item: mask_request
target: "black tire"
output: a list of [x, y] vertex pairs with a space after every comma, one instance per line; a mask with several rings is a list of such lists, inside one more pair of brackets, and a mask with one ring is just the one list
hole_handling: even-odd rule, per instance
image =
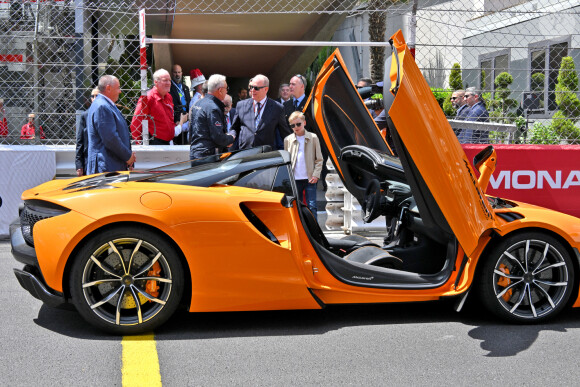
[[535, 323], [542, 322], [555, 316], [566, 306], [574, 287], [574, 267], [569, 253], [559, 241], [552, 237], [538, 232], [527, 232], [508, 237], [500, 242], [485, 259], [479, 278], [479, 295], [483, 303], [491, 312], [508, 321], [522, 323]]
[[75, 258], [69, 279], [69, 285], [73, 303], [78, 311], [87, 322], [106, 332], [123, 335], [129, 335], [152, 331], [164, 323], [178, 308], [183, 293], [184, 283], [184, 275], [182, 266], [177, 254], [169, 243], [162, 237], [149, 229], [138, 227], [125, 227], [110, 229], [96, 235], [79, 251]]

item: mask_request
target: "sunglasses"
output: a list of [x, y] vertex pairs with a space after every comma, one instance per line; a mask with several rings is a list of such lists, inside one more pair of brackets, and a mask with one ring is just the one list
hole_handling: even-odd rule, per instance
[[465, 94], [465, 98], [468, 98], [474, 96], [474, 94]]
[[300, 74], [296, 74], [295, 77], [299, 78], [303, 85], [306, 86], [307, 83], [305, 77]]
[[296, 127], [300, 128], [302, 126], [302, 122], [301, 122], [294, 124], [290, 124], [290, 128], [294, 129]]
[[253, 89], [257, 91], [258, 91], [268, 86], [259, 86], [249, 85], [249, 89], [251, 90]]
[[449, 99], [454, 100], [459, 99], [464, 97], [452, 97]]

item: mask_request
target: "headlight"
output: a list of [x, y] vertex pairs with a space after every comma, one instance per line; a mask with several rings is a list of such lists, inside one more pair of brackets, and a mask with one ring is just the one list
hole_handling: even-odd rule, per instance
[[39, 200], [29, 200], [24, 202], [23, 206], [20, 210], [20, 220], [22, 233], [25, 240], [30, 246], [34, 247], [33, 232], [34, 225], [39, 221], [45, 219], [64, 214], [71, 210], [56, 204]]

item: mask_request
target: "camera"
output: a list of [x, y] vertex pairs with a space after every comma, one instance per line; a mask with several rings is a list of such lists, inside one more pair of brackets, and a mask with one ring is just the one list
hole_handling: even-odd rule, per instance
[[364, 101], [365, 106], [369, 109], [374, 110], [380, 110], [384, 109], [383, 99], [369, 99]]

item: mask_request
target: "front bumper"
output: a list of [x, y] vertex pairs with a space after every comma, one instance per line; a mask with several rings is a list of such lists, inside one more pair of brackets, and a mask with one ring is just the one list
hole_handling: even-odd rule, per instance
[[19, 220], [10, 225], [10, 232], [12, 252], [15, 259], [20, 262], [26, 264], [22, 270], [18, 269], [13, 270], [21, 286], [33, 296], [49, 306], [56, 307], [66, 304], [66, 299], [62, 294], [51, 289], [47, 286], [38, 267], [38, 263], [35, 249], [27, 244], [23, 236]]

